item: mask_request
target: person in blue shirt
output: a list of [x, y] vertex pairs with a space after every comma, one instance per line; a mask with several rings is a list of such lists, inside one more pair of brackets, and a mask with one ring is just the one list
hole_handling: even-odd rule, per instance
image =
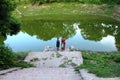
[[58, 37], [56, 43], [57, 50], [58, 52], [60, 45], [60, 41]]

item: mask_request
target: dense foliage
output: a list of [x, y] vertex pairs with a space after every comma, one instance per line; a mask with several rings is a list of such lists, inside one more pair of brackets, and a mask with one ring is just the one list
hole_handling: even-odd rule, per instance
[[14, 4], [13, 0], [0, 0], [0, 35], [4, 36], [5, 38], [7, 34], [12, 35], [12, 34], [16, 34], [20, 29], [20, 23], [19, 23], [11, 16], [11, 12], [14, 11], [15, 7], [16, 8], [15, 2]]
[[83, 57], [84, 61], [83, 63], [85, 63], [83, 65], [76, 67], [76, 70], [83, 69], [83, 68], [88, 69], [90, 73], [93, 73], [97, 75], [97, 76], [104, 77], [119, 77], [120, 75], [120, 56], [119, 52], [113, 52], [109, 53], [105, 52], [99, 52], [101, 53], [97, 52], [82, 52]]
[[35, 3], [42, 4], [46, 3], [59, 2], [74, 2], [87, 3], [99, 4], [103, 3], [114, 4], [120, 4], [120, 0], [30, 0], [32, 4], [37, 4]]
[[14, 66], [16, 59], [15, 55], [13, 54], [12, 50], [7, 47], [4, 46], [0, 46], [0, 69], [4, 69], [9, 68]]
[[7, 48], [9, 47], [4, 46], [3, 42], [6, 38], [7, 35], [12, 35], [18, 33], [20, 29], [20, 25], [19, 21], [18, 23], [16, 19], [11, 16], [11, 12], [15, 10], [16, 6], [16, 3], [15, 5], [14, 0], [0, 0], [0, 70], [3, 69], [5, 69], [13, 67], [29, 67], [33, 65], [29, 64], [25, 63], [27, 62], [19, 61], [19, 57], [21, 59], [22, 57], [22, 60], [25, 56], [24, 57], [19, 55], [14, 54], [11, 49]]
[[4, 46], [0, 46], [0, 70], [5, 69], [7, 69], [13, 67], [23, 67], [21, 68], [33, 67], [33, 65], [23, 61], [27, 54], [23, 53], [16, 53], [12, 52], [12, 50], [8, 47]]

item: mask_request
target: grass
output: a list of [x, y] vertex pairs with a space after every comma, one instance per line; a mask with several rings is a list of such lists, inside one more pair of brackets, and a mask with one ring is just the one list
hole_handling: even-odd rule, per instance
[[[37, 16], [41, 15], [39, 16], [45, 16], [43, 15], [47, 16], [54, 15], [52, 16], [57, 15], [105, 15], [110, 16], [114, 13], [114, 9], [113, 11], [114, 6], [112, 5], [103, 4], [99, 5], [93, 4], [83, 4], [75, 2], [63, 3], [65, 2], [62, 2], [58, 3], [44, 4], [39, 6], [37, 5], [33, 5], [33, 6], [29, 4], [24, 4], [18, 5], [17, 9], [22, 13], [22, 16]], [[21, 15], [20, 16], [16, 10], [13, 12], [13, 16], [18, 17], [18, 19]]]
[[66, 68], [66, 66], [63, 62], [63, 64], [60, 64], [59, 67]]
[[32, 67], [36, 67], [34, 65], [23, 61], [21, 61], [17, 63], [16, 62], [15, 67], [27, 68]]
[[28, 54], [28, 52], [17, 52], [13, 54], [16, 56], [17, 60], [24, 60], [25, 58]]
[[57, 52], [56, 52], [56, 57], [59, 58], [63, 56], [59, 53]]
[[29, 61], [31, 62], [40, 61], [40, 59], [38, 58], [34, 58]]
[[14, 67], [18, 67], [25, 68], [34, 67], [34, 65], [26, 62], [24, 62], [25, 57], [28, 55], [28, 52], [18, 52], [13, 54], [16, 56], [16, 64], [14, 64]]
[[75, 68], [76, 72], [77, 71], [80, 69], [84, 69], [82, 68], [88, 69], [90, 73], [93, 73], [100, 77], [119, 77], [120, 75], [120, 53], [118, 53], [112, 52], [114, 53], [110, 52], [112, 53], [102, 52], [82, 52], [83, 57], [84, 61], [83, 64], [84, 62], [84, 64]]

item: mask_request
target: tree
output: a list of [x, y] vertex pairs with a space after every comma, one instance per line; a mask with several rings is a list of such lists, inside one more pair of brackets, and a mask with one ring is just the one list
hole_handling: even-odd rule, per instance
[[5, 38], [7, 34], [11, 34], [9, 35], [16, 34], [18, 31], [19, 33], [20, 27], [20, 23], [19, 23], [15, 20], [16, 19], [11, 16], [11, 12], [14, 11], [15, 7], [16, 9], [16, 5], [14, 1], [12, 0], [0, 0], [0, 35], [4, 36]]
[[20, 23], [16, 22], [18, 21], [14, 19], [11, 15], [11, 13], [16, 7], [15, 2], [14, 4], [13, 0], [0, 0], [0, 67], [1, 65], [0, 70], [3, 69], [4, 69], [14, 66], [15, 62], [15, 57], [11, 49], [7, 48], [9, 47], [4, 46], [3, 42], [6, 38], [7, 35], [10, 34], [8, 35], [17, 34], [15, 33], [19, 32], [20, 28]]

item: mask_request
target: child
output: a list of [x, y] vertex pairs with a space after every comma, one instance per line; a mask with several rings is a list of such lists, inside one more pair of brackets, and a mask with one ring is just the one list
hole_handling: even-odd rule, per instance
[[64, 50], [65, 50], [66, 42], [65, 43], [65, 38], [62, 38], [61, 43], [61, 49]]
[[60, 46], [60, 42], [58, 37], [56, 43], [57, 51], [58, 51]]

